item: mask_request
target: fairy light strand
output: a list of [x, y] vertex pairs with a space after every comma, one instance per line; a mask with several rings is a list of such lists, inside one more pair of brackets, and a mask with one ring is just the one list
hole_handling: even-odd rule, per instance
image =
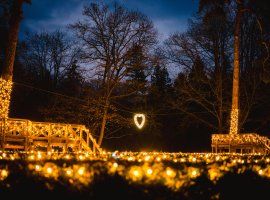
[[8, 118], [9, 112], [10, 98], [12, 90], [12, 81], [2, 79], [1, 77], [0, 79], [0, 118], [4, 119]]

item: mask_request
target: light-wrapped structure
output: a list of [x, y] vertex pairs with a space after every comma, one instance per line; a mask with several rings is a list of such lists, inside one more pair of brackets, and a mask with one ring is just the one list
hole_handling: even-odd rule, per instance
[[5, 80], [1, 78], [0, 79], [0, 119], [3, 119], [8, 118], [9, 111], [10, 99], [12, 88], [12, 81]]
[[8, 118], [4, 120], [0, 120], [0, 125], [1, 129], [0, 134], [0, 150], [22, 150], [26, 151], [38, 149], [44, 149], [49, 152], [55, 148], [60, 149], [66, 151], [70, 149], [75, 152], [79, 151], [96, 153], [101, 153], [101, 149], [92, 136], [90, 132], [84, 125], [55, 123], [37, 122], [21, 119]]
[[233, 153], [264, 153], [262, 154], [270, 153], [270, 141], [268, 137], [258, 135], [257, 133], [246, 133], [244, 134], [212, 134], [212, 143], [211, 145], [213, 154], [214, 153], [228, 152]]

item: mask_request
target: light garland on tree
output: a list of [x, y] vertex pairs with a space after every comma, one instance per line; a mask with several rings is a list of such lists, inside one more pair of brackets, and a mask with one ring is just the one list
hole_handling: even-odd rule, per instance
[[239, 109], [232, 109], [231, 113], [230, 126], [230, 132], [228, 133], [233, 134], [238, 134], [238, 129], [239, 113]]
[[3, 118], [8, 118], [9, 111], [10, 99], [12, 88], [12, 81], [2, 79], [1, 77], [0, 79], [0, 119]]
[[[139, 114], [135, 114], [134, 117], [134, 122], [136, 126], [140, 129], [144, 126], [145, 122], [145, 115], [141, 113], [137, 113]], [[141, 122], [138, 121], [138, 118], [141, 118]]]

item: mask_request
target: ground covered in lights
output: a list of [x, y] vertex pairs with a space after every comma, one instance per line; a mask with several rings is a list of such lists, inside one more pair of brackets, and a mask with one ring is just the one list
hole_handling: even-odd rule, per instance
[[200, 199], [270, 199], [270, 155], [230, 154], [186, 153], [144, 152], [117, 152], [107, 152], [97, 155], [82, 153], [21, 152], [0, 152], [0, 196], [4, 196], [10, 199], [20, 198], [27, 199], [111, 199], [149, 200]]

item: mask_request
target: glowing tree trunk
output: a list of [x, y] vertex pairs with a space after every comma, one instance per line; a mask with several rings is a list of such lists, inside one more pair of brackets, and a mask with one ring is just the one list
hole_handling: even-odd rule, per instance
[[242, 0], [238, 0], [237, 3], [237, 9], [236, 21], [234, 37], [234, 56], [233, 75], [233, 79], [232, 98], [232, 106], [230, 122], [230, 134], [238, 134], [239, 130], [239, 72], [240, 70], [239, 65], [240, 43], [239, 38], [240, 28], [241, 22], [240, 24], [242, 13], [241, 9], [242, 5]]
[[10, 23], [8, 39], [7, 47], [5, 53], [5, 59], [4, 64], [2, 69], [2, 73], [0, 79], [0, 118], [3, 119], [7, 118], [8, 116], [10, 101], [10, 97], [12, 89], [12, 84], [13, 68], [15, 57], [15, 55], [17, 44], [19, 29], [19, 24], [22, 18], [22, 5], [24, 0], [14, 0], [14, 3], [11, 16]]

